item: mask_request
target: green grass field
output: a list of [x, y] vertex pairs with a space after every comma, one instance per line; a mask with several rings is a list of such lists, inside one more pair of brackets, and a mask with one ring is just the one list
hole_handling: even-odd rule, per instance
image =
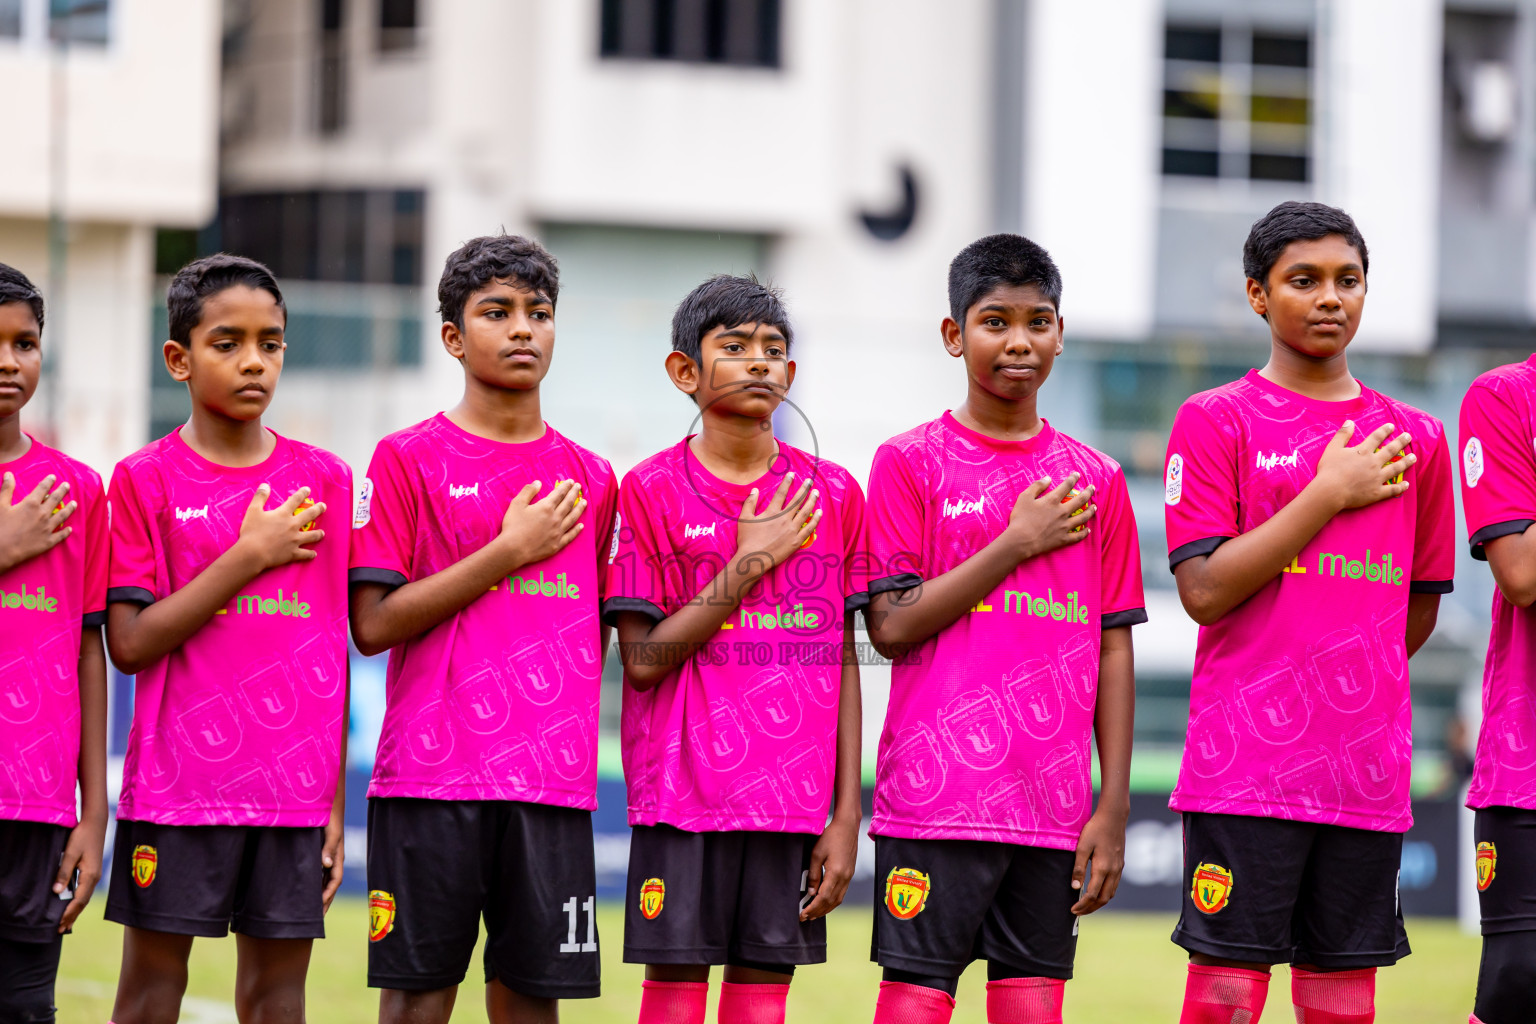
[[[1184, 955], [1167, 940], [1173, 921], [1164, 915], [1102, 914], [1083, 922], [1077, 957], [1077, 979], [1067, 987], [1065, 1019], [1076, 1024], [1177, 1021], [1182, 992]], [[1462, 934], [1453, 922], [1409, 921], [1414, 956], [1379, 975], [1377, 1020], [1394, 1024], [1443, 1024], [1464, 1020], [1470, 1011], [1479, 953], [1478, 938]], [[871, 1019], [880, 970], [868, 962], [870, 914], [866, 907], [847, 907], [829, 918], [830, 963], [802, 970], [791, 991], [788, 1021], [855, 1023]], [[362, 1024], [376, 1020], [377, 997], [365, 987], [367, 909], [363, 900], [338, 900], [327, 921], [332, 938], [316, 944], [309, 985], [309, 1019], [317, 1024]], [[103, 921], [99, 895], [66, 943], [59, 987], [60, 1024], [101, 1024], [109, 1018], [119, 962], [121, 928]], [[598, 919], [604, 947], [604, 994], [599, 1000], [566, 1002], [561, 1018], [568, 1024], [615, 1024], [636, 1020], [642, 969], [620, 962], [621, 914], [617, 905], [601, 907]], [[235, 945], [233, 940], [197, 940], [183, 1023], [231, 1022]], [[985, 965], [974, 965], [962, 979], [955, 1024], [978, 1024], [985, 1020]], [[461, 992], [455, 1021], [476, 1024], [485, 1022], [477, 962]], [[1288, 974], [1281, 967], [1273, 980], [1266, 1021], [1290, 1022]]]

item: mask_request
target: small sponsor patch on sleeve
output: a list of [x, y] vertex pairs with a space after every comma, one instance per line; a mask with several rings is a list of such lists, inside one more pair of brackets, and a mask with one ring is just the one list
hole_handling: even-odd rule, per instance
[[614, 527], [611, 539], [608, 561], [612, 565], [618, 552], [620, 541], [620, 532], [622, 525], [622, 518], [621, 514], [615, 513]]
[[1475, 436], [1468, 439], [1464, 447], [1462, 460], [1464, 479], [1469, 487], [1475, 488], [1485, 471], [1484, 451], [1480, 439]]
[[354, 507], [353, 529], [365, 527], [371, 520], [371, 502], [373, 494], [373, 483], [369, 477], [363, 477], [360, 481]]
[[1179, 453], [1173, 453], [1169, 457], [1166, 469], [1165, 480], [1165, 504], [1172, 506], [1177, 505], [1182, 498], [1184, 465], [1184, 461]]

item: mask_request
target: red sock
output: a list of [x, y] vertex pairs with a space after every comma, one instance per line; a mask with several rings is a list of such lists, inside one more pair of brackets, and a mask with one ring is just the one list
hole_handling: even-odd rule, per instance
[[1257, 1024], [1262, 1014], [1270, 978], [1268, 973], [1241, 969], [1191, 964], [1188, 968], [1186, 991], [1180, 1024]]
[[667, 982], [644, 980], [642, 984], [642, 1000], [637, 1024], [704, 1024], [708, 986], [708, 982]]
[[873, 1024], [949, 1024], [956, 1001], [945, 992], [923, 986], [899, 982], [881, 981]]
[[1292, 997], [1297, 1024], [1372, 1024], [1375, 1018], [1374, 997], [1375, 968], [1335, 972], [1312, 972], [1292, 967]]
[[1060, 979], [1030, 977], [991, 981], [987, 982], [987, 1019], [990, 1024], [1061, 1024], [1065, 982]]
[[754, 984], [722, 982], [717, 1014], [718, 1024], [784, 1024], [789, 984]]

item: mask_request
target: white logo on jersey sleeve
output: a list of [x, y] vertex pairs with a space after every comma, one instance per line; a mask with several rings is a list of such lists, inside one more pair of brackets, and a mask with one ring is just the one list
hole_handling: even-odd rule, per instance
[[1463, 466], [1464, 478], [1469, 487], [1475, 488], [1484, 473], [1485, 467], [1483, 447], [1479, 438], [1475, 437], [1468, 438], [1463, 453]]
[[360, 481], [354, 507], [353, 529], [365, 527], [371, 520], [371, 501], [373, 494], [373, 484], [370, 478], [363, 477]]
[[620, 531], [622, 524], [622, 516], [616, 512], [615, 517], [614, 528], [611, 540], [608, 562], [612, 564], [617, 555], [620, 543]]
[[1165, 503], [1170, 506], [1178, 505], [1182, 497], [1184, 466], [1184, 461], [1179, 453], [1169, 455], [1165, 478]]

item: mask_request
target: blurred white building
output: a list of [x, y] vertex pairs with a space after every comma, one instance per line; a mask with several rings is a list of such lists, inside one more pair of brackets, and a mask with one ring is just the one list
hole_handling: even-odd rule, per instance
[[[1341, 205], [1356, 216], [1372, 249], [1371, 293], [1355, 366], [1370, 382], [1452, 420], [1464, 387], [1483, 366], [1529, 353], [1536, 338], [1536, 0], [539, 0], [230, 0], [225, 6], [220, 217], [184, 248], [241, 250], [270, 262], [291, 289], [289, 372], [275, 409], [279, 424], [364, 464], [377, 437], [455, 400], [460, 370], [439, 350], [433, 290], [443, 257], [466, 238], [504, 228], [540, 236], [563, 264], [558, 351], [546, 389], [547, 418], [624, 469], [688, 432], [693, 411], [662, 374], [671, 309], [709, 273], [754, 269], [785, 288], [797, 324], [800, 373], [781, 432], [864, 475], [880, 440], [959, 401], [964, 377], [938, 345], [948, 260], [967, 242], [992, 230], [1022, 230], [1051, 250], [1064, 270], [1068, 350], [1041, 401], [1050, 419], [1121, 458], [1134, 481], [1149, 587], [1168, 588], [1157, 491], [1166, 428], [1180, 400], [1264, 360], [1266, 331], [1244, 302], [1240, 249], [1252, 221], [1281, 199], [1305, 198]], [[1420, 750], [1434, 756], [1467, 666], [1490, 583], [1469, 565], [1444, 620], [1461, 634], [1441, 662], [1421, 661]], [[1187, 708], [1188, 630], [1146, 631], [1139, 737], [1176, 747]], [[164, 387], [155, 394], [155, 428], [176, 422], [184, 397]], [[1149, 598], [1177, 616], [1168, 593]]]
[[0, 94], [6, 97], [4, 160], [0, 162], [0, 260], [22, 269], [44, 291], [48, 306], [44, 339], [46, 377], [25, 415], [26, 425], [102, 471], [147, 439], [151, 292], [156, 227], [201, 225], [215, 212], [220, 22], [217, 5], [207, 0], [0, 0]]

